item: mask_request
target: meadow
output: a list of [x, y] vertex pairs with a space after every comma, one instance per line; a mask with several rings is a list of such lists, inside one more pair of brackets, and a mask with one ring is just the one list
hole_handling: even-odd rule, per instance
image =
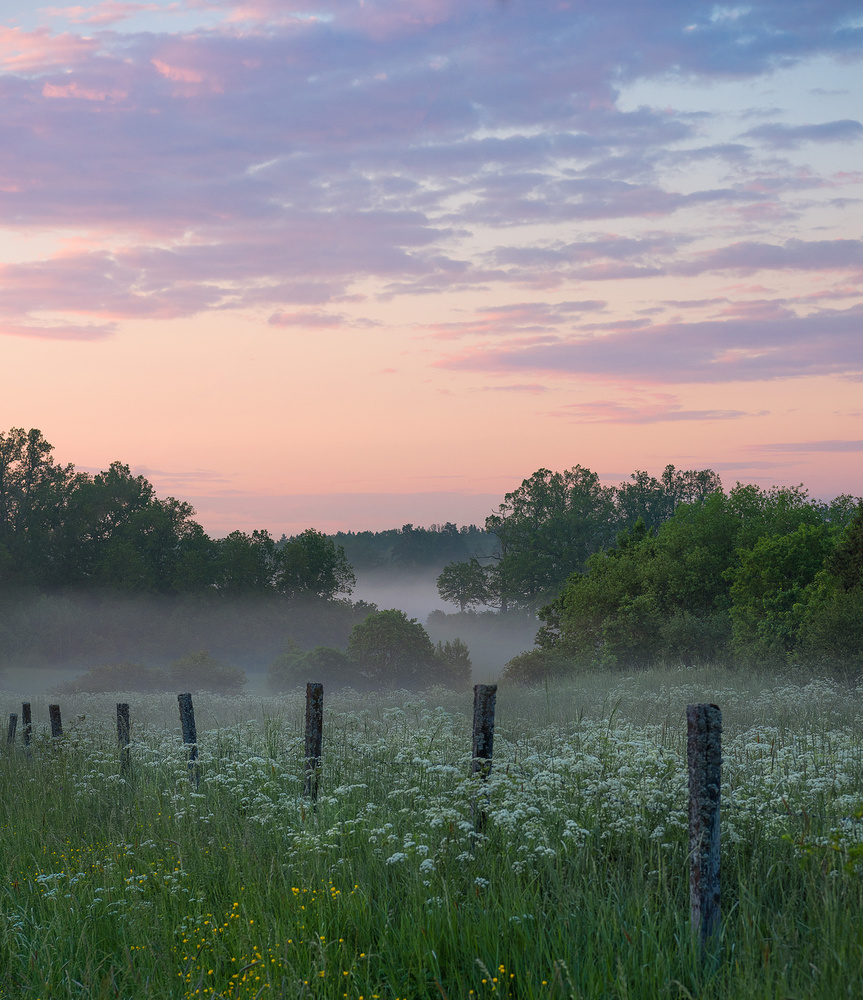
[[[471, 695], [447, 692], [325, 695], [321, 792], [314, 806], [303, 794], [304, 692], [281, 698], [195, 696], [201, 783], [192, 783], [174, 696], [110, 695], [63, 697], [64, 737], [48, 736], [48, 698], [32, 699], [34, 733], [29, 755], [18, 740], [0, 753], [0, 996], [5, 1000], [80, 998], [325, 998], [355, 1000], [503, 998], [860, 998], [863, 991], [863, 685], [848, 681], [692, 670], [586, 675], [566, 685], [534, 690], [502, 687], [498, 694], [493, 769], [483, 792], [470, 777]], [[723, 710], [722, 866], [723, 924], [714, 949], [702, 959], [689, 924], [685, 705], [717, 702]], [[117, 701], [129, 701], [132, 721], [131, 768], [121, 774], [115, 724]], [[487, 819], [477, 834], [471, 804], [481, 795]], [[20, 712], [20, 696], [3, 692], [3, 713]]]

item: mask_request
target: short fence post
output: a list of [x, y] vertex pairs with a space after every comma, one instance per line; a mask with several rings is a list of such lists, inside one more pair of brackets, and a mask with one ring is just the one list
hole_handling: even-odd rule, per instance
[[62, 726], [60, 709], [59, 705], [49, 705], [49, 714], [51, 730], [51, 735], [55, 738], [62, 737]]
[[14, 713], [10, 713], [9, 719], [7, 737], [7, 744], [11, 747], [14, 743], [16, 733], [18, 716]]
[[199, 787], [200, 777], [197, 763], [198, 759], [198, 751], [195, 719], [191, 693], [180, 693], [178, 698], [181, 724], [184, 744], [188, 745], [190, 780], [195, 787]]
[[117, 713], [117, 735], [120, 754], [121, 773], [126, 774], [129, 768], [130, 758], [129, 743], [130, 745], [130, 712], [128, 703], [117, 703], [116, 709]]
[[702, 953], [713, 935], [719, 931], [721, 922], [720, 891], [720, 803], [721, 781], [721, 711], [717, 705], [709, 704], [687, 705], [687, 737], [689, 792], [690, 907], [692, 931], [698, 934]]
[[22, 737], [24, 746], [29, 747], [31, 740], [32, 727], [31, 716], [31, 707], [30, 703], [22, 703]]
[[[491, 770], [497, 685], [474, 685], [474, 698], [471, 775], [478, 775], [483, 782], [487, 779]], [[476, 832], [481, 831], [485, 823], [485, 812], [476, 802], [471, 804]]]
[[323, 684], [309, 682], [306, 686], [305, 753], [305, 771], [304, 794], [315, 801], [317, 797], [322, 755], [323, 695]]

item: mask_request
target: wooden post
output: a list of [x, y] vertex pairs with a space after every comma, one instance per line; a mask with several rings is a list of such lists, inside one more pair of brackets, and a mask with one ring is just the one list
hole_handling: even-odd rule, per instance
[[[497, 685], [474, 685], [474, 698], [471, 775], [478, 775], [483, 783], [491, 772]], [[475, 801], [472, 805], [475, 828], [477, 832], [481, 831], [485, 823], [486, 816], [481, 806]]]
[[323, 697], [323, 684], [309, 682], [306, 686], [305, 753], [305, 771], [304, 794], [311, 797], [314, 802], [317, 797], [322, 755]]
[[126, 774], [129, 768], [130, 758], [129, 743], [130, 745], [130, 715], [128, 703], [117, 703], [116, 709], [117, 713], [117, 736], [120, 753], [121, 773]]
[[59, 705], [49, 705], [49, 714], [52, 737], [57, 738], [63, 736], [62, 729], [61, 715]]
[[197, 763], [198, 755], [196, 727], [191, 693], [180, 693], [178, 698], [181, 724], [184, 744], [188, 745], [190, 779], [195, 787], [199, 787], [200, 777]]
[[10, 713], [8, 726], [7, 739], [7, 744], [11, 747], [14, 743], [16, 733], [18, 716], [14, 713]]
[[699, 937], [702, 950], [720, 928], [721, 920], [720, 893], [720, 803], [721, 781], [721, 711], [717, 705], [709, 704], [687, 705], [687, 736], [689, 791], [690, 907], [692, 929]]
[[32, 727], [31, 716], [31, 707], [30, 703], [22, 703], [22, 737], [24, 746], [29, 747], [31, 740]]

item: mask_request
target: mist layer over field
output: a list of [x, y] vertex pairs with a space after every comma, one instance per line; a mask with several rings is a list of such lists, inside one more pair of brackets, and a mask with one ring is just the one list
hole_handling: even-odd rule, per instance
[[101, 665], [120, 663], [159, 667], [195, 651], [206, 650], [216, 658], [247, 672], [247, 691], [267, 692], [267, 668], [288, 649], [310, 650], [322, 646], [346, 650], [351, 630], [375, 608], [398, 608], [424, 625], [434, 643], [461, 639], [470, 649], [473, 682], [495, 681], [509, 658], [532, 646], [538, 623], [533, 615], [519, 612], [504, 616], [490, 612], [450, 613], [437, 596], [432, 574], [378, 571], [362, 575], [351, 601], [285, 600], [273, 595], [229, 600], [192, 596], [177, 598], [84, 593], [34, 597], [5, 603], [0, 624], [0, 689], [18, 684], [26, 677], [26, 692], [33, 695]]

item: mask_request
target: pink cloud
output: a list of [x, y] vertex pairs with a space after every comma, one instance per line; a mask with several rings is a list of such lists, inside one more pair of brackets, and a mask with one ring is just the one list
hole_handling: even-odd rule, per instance
[[90, 88], [74, 82], [64, 85], [57, 85], [46, 82], [42, 89], [42, 95], [47, 98], [57, 98], [76, 99], [92, 101], [121, 100], [128, 96], [126, 91], [115, 89], [110, 90]]
[[115, 0], [104, 0], [104, 2], [86, 7], [79, 5], [67, 7], [51, 7], [39, 8], [39, 13], [46, 17], [67, 19], [70, 23], [102, 26], [117, 23], [141, 13], [174, 11], [179, 10], [179, 4], [175, 3], [165, 7], [159, 4], [122, 3]]
[[786, 452], [830, 452], [847, 453], [863, 451], [863, 440], [843, 440], [820, 440], [804, 442], [787, 442], [747, 446], [753, 449]]
[[766, 411], [753, 414], [738, 410], [714, 409], [699, 410], [685, 409], [673, 396], [661, 395], [652, 399], [643, 399], [626, 402], [618, 400], [602, 400], [566, 405], [553, 412], [552, 416], [567, 417], [578, 420], [579, 423], [650, 424], [662, 422], [731, 420], [754, 415], [764, 415]]
[[287, 327], [322, 327], [337, 328], [349, 324], [349, 320], [342, 314], [332, 314], [317, 312], [302, 311], [290, 313], [275, 313], [269, 317], [268, 321], [271, 325]]
[[175, 66], [172, 66], [158, 59], [154, 59], [150, 60], [158, 72], [166, 78], [175, 82], [190, 83], [201, 83], [204, 79], [203, 74], [193, 69]]
[[116, 332], [116, 324], [86, 325], [59, 324], [53, 325], [24, 325], [6, 322], [0, 317], [0, 335], [37, 339], [86, 341], [104, 340], [113, 337]]
[[98, 44], [95, 40], [68, 33], [54, 35], [48, 28], [38, 28], [27, 32], [20, 28], [0, 26], [0, 67], [4, 72], [25, 74], [42, 72], [57, 67], [68, 67], [82, 64], [97, 50]]

